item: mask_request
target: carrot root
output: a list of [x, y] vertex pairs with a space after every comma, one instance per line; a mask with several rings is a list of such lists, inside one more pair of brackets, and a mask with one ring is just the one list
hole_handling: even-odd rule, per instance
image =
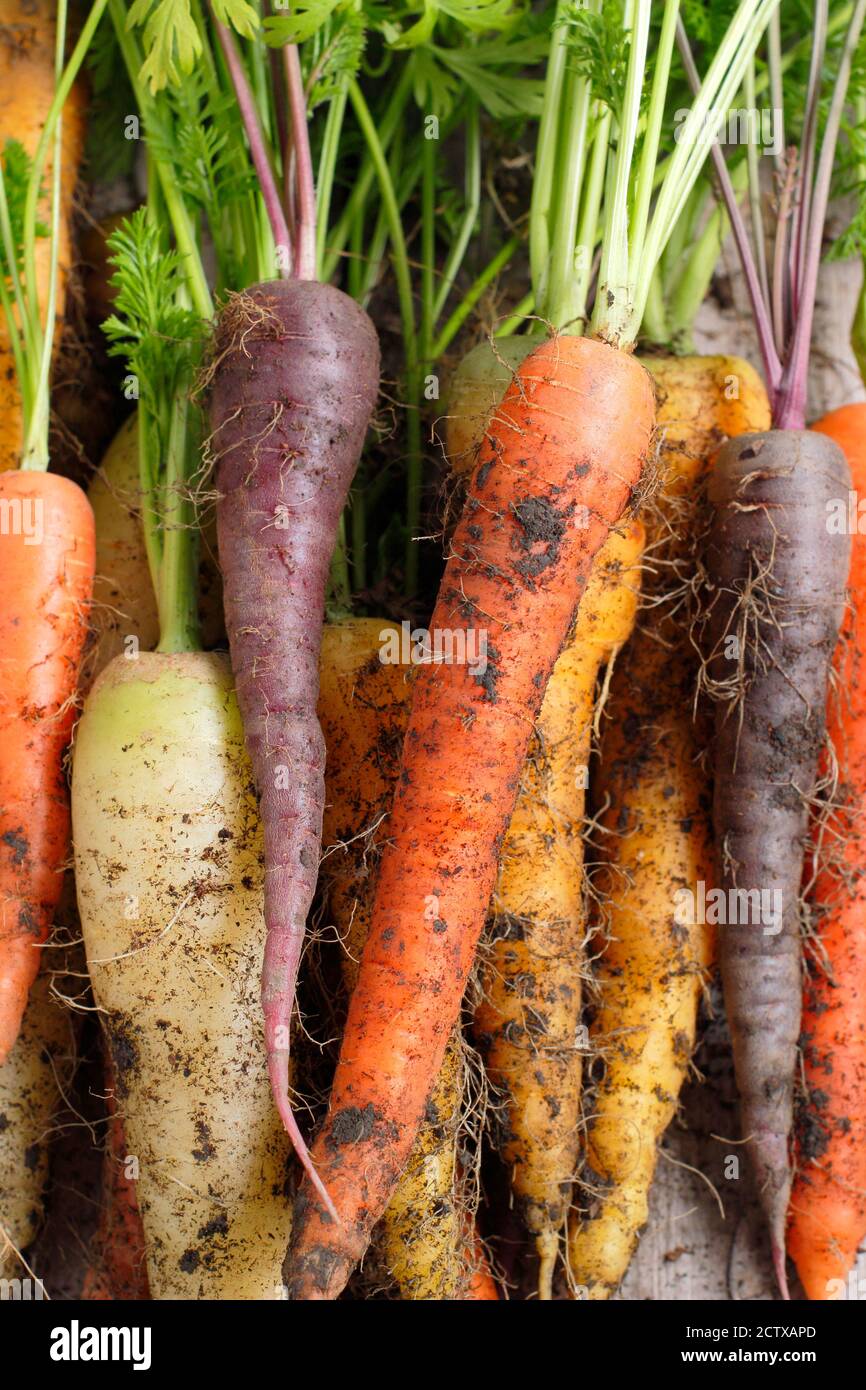
[[84, 493], [71, 481], [50, 473], [9, 472], [0, 474], [0, 497], [6, 521], [0, 534], [0, 591], [5, 596], [0, 615], [0, 972], [0, 1066], [6, 1061], [17, 1037], [30, 989], [39, 969], [42, 943], [46, 940], [61, 893], [69, 838], [69, 806], [63, 758], [72, 728], [77, 673], [85, 641], [94, 568], [94, 518]]
[[260, 285], [230, 299], [217, 324], [212, 380], [210, 447], [216, 466], [218, 544], [223, 573], [226, 625], [247, 745], [260, 798], [265, 840], [265, 911], [267, 931], [261, 993], [268, 1064], [275, 1102], [311, 1183], [330, 1214], [334, 1209], [315, 1175], [288, 1101], [288, 1063], [297, 973], [319, 865], [324, 794], [324, 743], [316, 714], [325, 591], [339, 522], [378, 390], [379, 356], [376, 331], [363, 309], [341, 291], [314, 281], [289, 280]]
[[648, 376], [633, 357], [592, 339], [561, 336], [541, 345], [521, 364], [498, 409], [479, 456], [464, 515], [456, 528], [430, 631], [458, 631], [469, 644], [483, 628], [487, 642], [485, 666], [434, 663], [420, 667], [370, 929], [348, 1015], [327, 1120], [312, 1149], [313, 1160], [342, 1217], [342, 1229], [324, 1212], [306, 1181], [299, 1190], [288, 1268], [290, 1292], [297, 1299], [336, 1298], [367, 1244], [372, 1227], [386, 1206], [412, 1145], [460, 1006], [497, 873], [500, 847], [512, 813], [531, 732], [553, 666], [569, 630], [595, 555], [623, 513], [641, 476], [653, 429], [654, 405]]

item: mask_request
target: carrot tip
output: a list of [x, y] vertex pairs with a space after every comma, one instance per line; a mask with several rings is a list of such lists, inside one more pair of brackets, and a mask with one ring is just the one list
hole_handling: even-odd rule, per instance
[[773, 1240], [771, 1244], [773, 1262], [777, 1283], [783, 1300], [790, 1301], [790, 1296], [787, 1279], [786, 1266], [786, 1254], [784, 1244]]
[[335, 1206], [325, 1186], [317, 1172], [308, 1148], [299, 1129], [280, 1075], [279, 1066], [273, 1067], [269, 1057], [269, 1066], [271, 1073], [272, 1090], [279, 1114], [297, 1156], [308, 1178], [328, 1213], [338, 1226], [343, 1227]]

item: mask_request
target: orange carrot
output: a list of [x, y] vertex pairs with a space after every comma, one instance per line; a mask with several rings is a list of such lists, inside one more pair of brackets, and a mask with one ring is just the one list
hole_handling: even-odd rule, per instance
[[490, 1269], [486, 1253], [480, 1240], [476, 1235], [472, 1255], [475, 1267], [469, 1279], [465, 1295], [464, 1301], [496, 1301], [500, 1298], [496, 1282]]
[[291, 1293], [301, 1299], [335, 1298], [363, 1251], [407, 1157], [455, 1022], [496, 877], [499, 852], [515, 801], [524, 759], [549, 676], [573, 618], [595, 555], [625, 509], [646, 457], [654, 422], [653, 394], [648, 375], [632, 356], [597, 340], [560, 336], [541, 344], [518, 368], [482, 445], [463, 517], [456, 531], [430, 627], [434, 646], [443, 635], [485, 659], [420, 666], [369, 935], [350, 1008], [326, 1121], [314, 1147], [313, 1160], [341, 1220], [331, 1220], [307, 1179], [299, 1192], [288, 1273]]
[[128, 1153], [122, 1117], [117, 1113], [116, 1094], [110, 1060], [105, 1052], [107, 1102], [109, 1117], [109, 1140], [104, 1157], [103, 1203], [96, 1240], [97, 1261], [87, 1269], [81, 1297], [89, 1301], [109, 1300], [132, 1301], [149, 1299], [144, 1233], [138, 1206], [136, 1184], [127, 1174], [126, 1165]]
[[[806, 1098], [797, 1120], [798, 1170], [790, 1204], [789, 1250], [809, 1299], [828, 1300], [846, 1296], [846, 1280], [866, 1230], [866, 954], [866, 880], [862, 877], [866, 851], [866, 586], [866, 535], [853, 535], [849, 587], [851, 601], [836, 662], [840, 690], [828, 699], [827, 723], [839, 764], [841, 811], [828, 828], [824, 841], [841, 862], [819, 866], [812, 896], [821, 911], [817, 949], [807, 954], [801, 1035]], [[866, 404], [859, 403], [833, 411], [812, 427], [836, 441], [848, 458], [856, 497], [866, 495]], [[846, 527], [849, 500], [839, 498]]]
[[[0, 320], [0, 368], [4, 349], [15, 362], [1, 373], [7, 385], [3, 423], [12, 421], [21, 471], [0, 472], [0, 943], [0, 1066], [4, 1063], [17, 1038], [28, 995], [61, 892], [69, 835], [69, 810], [63, 758], [72, 727], [78, 670], [85, 638], [94, 571], [94, 517], [84, 493], [70, 480], [49, 474], [50, 366], [65, 244], [60, 234], [40, 239], [38, 213], [47, 162], [54, 160], [50, 190], [41, 200], [47, 223], [57, 231], [63, 219], [63, 185], [76, 176], [57, 125], [105, 5], [95, 4], [86, 17], [69, 60], [65, 65], [67, 11], [40, 0], [17, 5], [0, 1], [0, 17], [10, 24], [0, 32], [0, 78], [9, 78], [0, 101], [0, 121], [20, 144], [5, 143], [2, 151], [4, 275], [7, 283]], [[47, 46], [52, 56], [40, 53], [32, 74], [39, 112], [9, 128], [11, 92], [18, 86], [8, 44]], [[11, 445], [0, 430], [0, 468], [9, 467]], [[17, 196], [10, 204], [8, 178], [17, 180]], [[32, 158], [21, 152], [21, 139], [35, 147]], [[27, 79], [26, 63], [17, 80]]]
[[94, 531], [92, 513], [84, 493], [71, 481], [48, 473], [11, 471], [0, 476], [0, 717], [0, 1066], [5, 1061], [17, 1037], [29, 990], [39, 968], [40, 944], [47, 936], [63, 883], [63, 865], [68, 851], [69, 813], [63, 758], [73, 724], [76, 675], [87, 629], [87, 609], [94, 569]]

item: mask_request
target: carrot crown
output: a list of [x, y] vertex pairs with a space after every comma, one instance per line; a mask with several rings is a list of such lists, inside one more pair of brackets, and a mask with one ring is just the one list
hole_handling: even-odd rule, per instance
[[744, 71], [779, 0], [742, 0], [719, 44], [670, 153], [660, 157], [680, 0], [665, 0], [658, 32], [651, 31], [651, 0], [630, 0], [612, 5], [592, 0], [582, 7], [560, 1], [553, 27], [531, 215], [531, 262], [538, 312], [561, 331], [592, 334], [625, 349], [633, 345], [648, 303], [656, 269], [699, 176], [714, 136], [712, 112], [728, 105], [742, 82]]

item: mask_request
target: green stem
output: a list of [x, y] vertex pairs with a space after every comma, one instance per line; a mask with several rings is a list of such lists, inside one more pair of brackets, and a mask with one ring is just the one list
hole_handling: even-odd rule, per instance
[[480, 125], [478, 102], [470, 95], [467, 99], [467, 110], [464, 134], [466, 151], [465, 158], [465, 211], [458, 232], [444, 266], [432, 309], [432, 319], [434, 327], [440, 318], [466, 253], [478, 216], [481, 200], [481, 162]]
[[[20, 335], [16, 332], [11, 332], [9, 336], [14, 360], [16, 373], [22, 396], [23, 416], [27, 418], [29, 404], [24, 391], [29, 389], [29, 383], [27, 375], [26, 355], [23, 349]], [[0, 277], [0, 306], [5, 316], [7, 324], [11, 326], [14, 322], [14, 309], [5, 284]], [[4, 472], [8, 465], [4, 459]]]
[[147, 409], [140, 404], [137, 416], [139, 471], [139, 487], [142, 504], [142, 526], [153, 593], [159, 597], [161, 590], [161, 578], [163, 539], [156, 502], [157, 471], [154, 467], [154, 461], [158, 453], [159, 430], [154, 427], [154, 421]]
[[451, 342], [486, 289], [509, 262], [521, 244], [519, 238], [513, 236], [503, 246], [474, 281], [467, 293], [445, 323], [432, 346], [431, 360], [435, 361], [444, 354]]
[[533, 291], [529, 291], [518, 304], [512, 314], [501, 323], [494, 331], [494, 337], [498, 339], [513, 335], [535, 308], [535, 299]]
[[[31, 407], [21, 464], [23, 470], [46, 471], [49, 463], [50, 399], [50, 370], [57, 300], [58, 258], [61, 212], [62, 106], [55, 117], [52, 177], [48, 291], [45, 314], [46, 328], [43, 334], [37, 372], [35, 394]], [[61, 82], [63, 72], [67, 11], [66, 0], [58, 0], [56, 25], [55, 82]]]
[[17, 266], [17, 252], [11, 226], [2, 160], [0, 160], [0, 234], [2, 238], [6, 264], [9, 268], [15, 303], [14, 308], [5, 285], [3, 285], [3, 304], [10, 341], [12, 345], [22, 402], [23, 421], [28, 421], [31, 412], [34, 387], [30, 370], [33, 358], [33, 350], [30, 338], [30, 321], [25, 309], [22, 286]]
[[390, 171], [376, 127], [358, 83], [354, 79], [349, 85], [349, 97], [368, 149], [379, 184], [380, 194], [388, 221], [404, 343], [407, 404], [407, 482], [406, 504], [407, 510], [406, 589], [408, 597], [414, 597], [418, 583], [418, 548], [414, 538], [420, 524], [422, 478], [421, 397], [416, 324], [409, 262], [402, 223]]
[[561, 176], [558, 182], [556, 209], [541, 309], [557, 328], [569, 327], [572, 332], [580, 311], [575, 302], [575, 252], [581, 190], [587, 154], [588, 121], [591, 101], [590, 83], [584, 78], [567, 72], [564, 81], [564, 96], [561, 118], [563, 158], [558, 159], [557, 166]]
[[565, 21], [569, 0], [558, 0], [552, 24], [551, 52], [548, 59], [542, 110], [539, 127], [530, 212], [530, 264], [532, 284], [537, 304], [543, 302], [551, 244], [551, 227], [556, 193], [555, 174], [557, 169], [558, 133], [562, 95], [567, 66], [567, 25]]
[[316, 255], [318, 276], [322, 281], [326, 278], [324, 262], [326, 249], [326, 240], [337, 160], [347, 101], [347, 88], [345, 82], [329, 103], [319, 162], [317, 184], [318, 213]]
[[420, 334], [421, 338], [420, 357], [422, 370], [429, 370], [434, 322], [436, 201], [437, 141], [427, 137], [426, 130], [422, 142], [421, 250], [421, 297]]
[[743, 0], [714, 55], [692, 105], [675, 150], [665, 163], [665, 169], [639, 262], [639, 274], [634, 286], [634, 316], [625, 333], [633, 336], [643, 315], [651, 277], [698, 178], [715, 135], [711, 117], [713, 112], [727, 109], [742, 82], [746, 66], [780, 0]]
[[351, 589], [346, 549], [345, 510], [339, 520], [335, 547], [331, 560], [329, 586], [329, 611], [331, 615], [345, 614], [351, 611]]
[[652, 86], [635, 192], [635, 201], [631, 231], [631, 257], [629, 269], [629, 281], [634, 284], [640, 266], [649, 214], [654, 172], [656, 168], [674, 45], [676, 36], [676, 26], [679, 10], [679, 0], [665, 0], [663, 19], [655, 60]]
[[584, 327], [588, 318], [588, 305], [592, 274], [592, 265], [599, 224], [601, 205], [605, 185], [612, 113], [606, 110], [598, 123], [593, 140], [593, 146], [577, 237], [578, 258], [575, 265], [573, 294], [575, 313]]
[[367, 583], [366, 548], [367, 543], [366, 532], [366, 500], [363, 487], [357, 487], [352, 496], [351, 504], [352, 560], [355, 592], [366, 589]]
[[363, 307], [367, 309], [373, 292], [378, 282], [385, 257], [389, 234], [387, 221], [383, 209], [380, 207], [377, 213], [375, 224], [367, 245], [367, 250], [364, 262], [364, 272], [358, 297]]
[[[155, 157], [155, 163], [178, 250], [183, 259], [184, 271], [192, 303], [198, 314], [205, 320], [213, 319], [214, 310], [196, 241], [192, 222], [175, 180], [172, 168], [162, 159]], [[151, 124], [156, 128], [155, 104], [140, 81], [142, 58], [136, 39], [126, 28], [127, 12], [124, 0], [107, 0], [109, 9], [145, 129]]]
[[[634, 339], [636, 327], [633, 323], [633, 288], [629, 277], [632, 263], [629, 242], [630, 223], [629, 218], [632, 159], [637, 135], [649, 32], [650, 0], [632, 0], [628, 66], [623, 108], [617, 134], [611, 195], [606, 201], [600, 270], [592, 322], [593, 334], [617, 346], [628, 346]], [[637, 264], [641, 264], [642, 247], [632, 247]]]
[[712, 195], [711, 187], [704, 181], [697, 184], [688, 199], [670, 234], [660, 261], [664, 282], [675, 280], [689, 244], [693, 228]]
[[[328, 238], [327, 254], [323, 255], [322, 280], [330, 280], [334, 275], [358, 210], [366, 201], [377, 175], [376, 162], [371, 158], [362, 167], [341, 215]], [[383, 152], [387, 150], [399, 126], [404, 109], [411, 94], [412, 78], [410, 67], [406, 64], [379, 126], [377, 142]], [[351, 98], [351, 85], [347, 91]]]
[[671, 331], [669, 325], [666, 305], [662, 287], [662, 279], [659, 266], [651, 281], [642, 323], [642, 337], [656, 345], [669, 345], [671, 340]]
[[364, 266], [363, 259], [365, 243], [365, 223], [364, 214], [366, 209], [362, 208], [352, 224], [348, 246], [348, 258], [346, 270], [346, 288], [349, 295], [356, 300], [360, 300]]
[[[668, 297], [668, 315], [669, 337], [661, 341], [669, 342], [679, 352], [692, 351], [692, 329], [695, 317], [708, 292], [729, 226], [729, 219], [723, 203], [717, 203], [706, 222], [704, 227], [675, 278], [674, 286]], [[745, 159], [733, 168], [731, 176], [737, 196], [742, 196], [747, 182], [747, 168]]]
[[[749, 138], [746, 144], [746, 162], [752, 239], [756, 257], [756, 267], [765, 302], [770, 304], [770, 294], [763, 220], [760, 177], [760, 158], [756, 142]], [[747, 111], [757, 111], [757, 97], [755, 83], [755, 64], [753, 56], [747, 65], [744, 82], [744, 98]]]
[[[35, 253], [38, 198], [49, 145], [55, 133], [55, 127], [89, 48], [95, 31], [109, 0], [95, 0], [65, 70], [57, 76], [54, 95], [44, 122], [33, 160], [31, 179], [28, 186], [24, 212], [24, 284], [28, 310], [39, 331], [33, 338], [41, 342], [41, 325], [39, 315]], [[62, 54], [65, 38], [66, 0], [59, 0], [57, 16], [57, 52]], [[48, 324], [49, 334], [53, 333], [53, 325]]]
[[163, 530], [162, 558], [159, 573], [158, 600], [160, 639], [157, 650], [162, 653], [190, 652], [199, 649], [197, 592], [198, 578], [198, 531], [188, 489], [188, 460], [190, 449], [190, 407], [187, 390], [181, 389], [175, 398], [169, 432], [164, 484], [161, 490], [161, 523]]

